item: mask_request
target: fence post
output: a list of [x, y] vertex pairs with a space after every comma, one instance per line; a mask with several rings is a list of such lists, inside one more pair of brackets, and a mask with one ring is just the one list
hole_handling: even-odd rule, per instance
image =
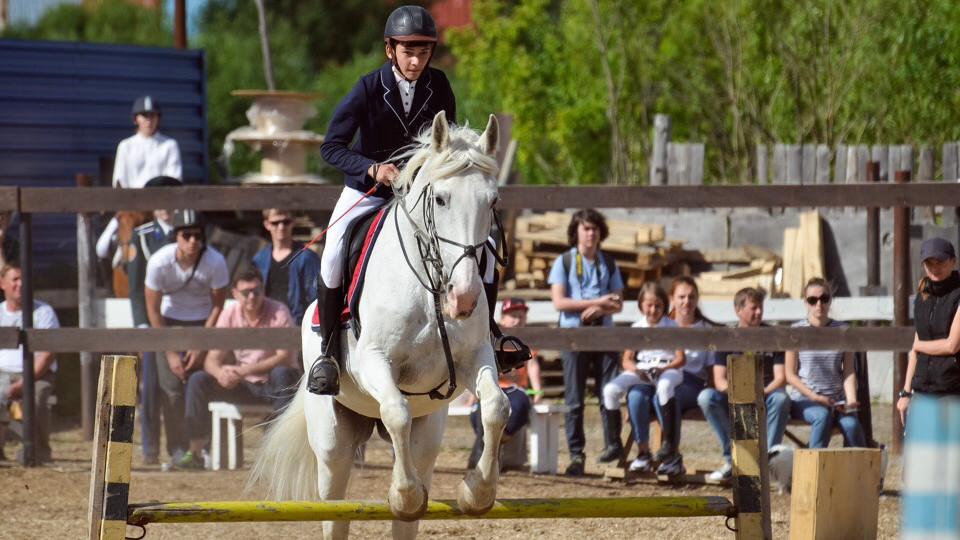
[[[909, 318], [909, 296], [912, 290], [910, 263], [910, 207], [898, 206], [893, 208], [893, 233], [894, 237], [893, 254], [893, 270], [894, 326], [901, 327], [907, 325]], [[894, 357], [893, 386], [893, 396], [904, 387], [907, 362], [907, 352], [897, 352]], [[895, 402], [891, 408], [892, 420], [892, 431], [891, 452], [898, 454], [902, 452], [903, 436], [903, 426]], [[910, 182], [911, 175], [909, 171], [898, 170], [894, 172], [894, 180], [897, 184]]]
[[762, 356], [754, 353], [728, 356], [728, 392], [732, 464], [733, 468], [733, 502], [737, 509], [736, 540], [772, 539], [769, 478], [766, 442], [766, 415], [762, 381]]
[[103, 356], [98, 393], [98, 403], [90, 489], [88, 527], [90, 540], [121, 540], [125, 538], [129, 496], [137, 384], [135, 370], [136, 356]]
[[[96, 325], [94, 312], [96, 268], [93, 245], [93, 227], [90, 213], [77, 212], [78, 300], [78, 322], [80, 328], [90, 328]], [[94, 360], [94, 352], [83, 351], [79, 352], [81, 373], [81, 424], [85, 440], [92, 440], [94, 435], [95, 397], [96, 390], [94, 386], [97, 366]], [[76, 174], [77, 188], [91, 187], [93, 183], [93, 176], [89, 174]]]
[[653, 148], [651, 160], [649, 183], [651, 185], [667, 185], [667, 162], [668, 144], [670, 139], [671, 123], [669, 115], [657, 114], [654, 119]]

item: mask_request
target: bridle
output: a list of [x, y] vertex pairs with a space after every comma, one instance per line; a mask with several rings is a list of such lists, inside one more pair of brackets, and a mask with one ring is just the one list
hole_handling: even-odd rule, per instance
[[[431, 399], [445, 400], [450, 398], [457, 388], [455, 368], [450, 347], [442, 310], [442, 295], [452, 276], [454, 269], [463, 261], [471, 259], [479, 266], [478, 250], [484, 249], [487, 244], [486, 240], [473, 244], [463, 244], [439, 235], [434, 217], [435, 205], [433, 183], [428, 181], [410, 209], [405, 200], [406, 192], [395, 187], [395, 204], [403, 213], [414, 232], [422, 270], [418, 270], [408, 254], [399, 226], [399, 211], [395, 208], [393, 213], [400, 246], [407, 265], [423, 286], [433, 297], [438, 331], [443, 347], [449, 375], [448, 379], [430, 391], [418, 393], [401, 391], [404, 395], [429, 395]], [[494, 221], [500, 233], [502, 254], [494, 250], [493, 254], [498, 264], [504, 265], [508, 255], [502, 223], [496, 210], [491, 208]], [[462, 252], [446, 273], [441, 254], [441, 243], [460, 248]], [[413, 218], [410, 211], [416, 211], [417, 206], [421, 207], [423, 226], [421, 227]], [[445, 384], [449, 386], [444, 394], [439, 389]], [[414, 173], [414, 178], [419, 174], [419, 170]]]

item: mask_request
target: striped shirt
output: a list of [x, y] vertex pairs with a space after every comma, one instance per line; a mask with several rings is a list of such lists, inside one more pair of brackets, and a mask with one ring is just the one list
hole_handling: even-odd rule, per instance
[[[798, 375], [800, 379], [808, 388], [817, 393], [833, 399], [843, 398], [845, 394], [843, 386], [843, 360], [844, 352], [837, 350], [798, 350]], [[790, 394], [792, 399], [806, 399], [800, 392], [791, 387]], [[827, 327], [847, 327], [847, 323], [835, 320], [831, 320]], [[792, 327], [811, 327], [809, 321], [805, 319], [792, 325]]]

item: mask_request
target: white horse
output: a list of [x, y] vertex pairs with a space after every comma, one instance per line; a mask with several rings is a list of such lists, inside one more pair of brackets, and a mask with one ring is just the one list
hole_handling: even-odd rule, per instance
[[[498, 124], [492, 114], [483, 135], [465, 127], [450, 126], [442, 111], [408, 154], [409, 162], [394, 184], [401, 193], [390, 204], [383, 229], [370, 254], [363, 294], [358, 305], [363, 328], [357, 340], [349, 330], [343, 337], [341, 392], [335, 397], [310, 394], [303, 379], [292, 403], [268, 429], [251, 471], [251, 484], [264, 478], [277, 500], [344, 499], [357, 448], [369, 438], [377, 422], [382, 422], [396, 453], [387, 503], [398, 520], [393, 522], [393, 538], [415, 538], [419, 519], [425, 511], [435, 462], [440, 450], [449, 402], [466, 389], [478, 396], [481, 404], [485, 447], [477, 466], [459, 484], [458, 504], [463, 513], [484, 514], [494, 503], [499, 472], [497, 452], [510, 405], [497, 383], [497, 372], [488, 323], [489, 313], [476, 258], [491, 230], [494, 203], [498, 200], [495, 153], [498, 141]], [[321, 352], [321, 338], [311, 329], [308, 315], [301, 329], [305, 370]], [[346, 537], [349, 522], [324, 522], [324, 537]], [[449, 369], [436, 312], [441, 309], [453, 369]]]

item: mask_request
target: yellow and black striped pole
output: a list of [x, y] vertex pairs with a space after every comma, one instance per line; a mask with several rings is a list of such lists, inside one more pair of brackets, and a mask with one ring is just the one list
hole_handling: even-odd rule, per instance
[[103, 356], [99, 383], [97, 416], [96, 420], [89, 509], [89, 539], [120, 540], [125, 539], [128, 508], [136, 398], [136, 356]]
[[736, 527], [736, 539], [772, 539], [772, 534], [766, 440], [766, 415], [762, 381], [762, 355], [750, 353], [739, 355], [730, 355], [727, 360], [728, 372], [728, 389], [732, 464], [733, 468], [733, 502], [737, 510]]

